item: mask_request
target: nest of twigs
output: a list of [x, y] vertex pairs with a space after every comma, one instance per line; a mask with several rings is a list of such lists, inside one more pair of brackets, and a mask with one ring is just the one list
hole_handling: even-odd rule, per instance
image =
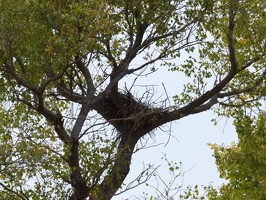
[[123, 124], [130, 128], [130, 131], [136, 132], [137, 130], [142, 128], [144, 126], [150, 125], [154, 125], [157, 121], [156, 115], [164, 110], [162, 109], [164, 108], [156, 108], [141, 99], [136, 99], [129, 91], [123, 93], [119, 92], [120, 93], [113, 94], [107, 97], [105, 103], [105, 112], [110, 114], [110, 116], [108, 121], [115, 126]]

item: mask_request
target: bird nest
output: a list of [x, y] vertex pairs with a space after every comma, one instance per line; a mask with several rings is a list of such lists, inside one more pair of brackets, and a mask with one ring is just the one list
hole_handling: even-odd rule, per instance
[[163, 111], [163, 108], [157, 108], [150, 106], [152, 105], [146, 102], [144, 98], [136, 99], [130, 92], [126, 91], [128, 92], [124, 93], [118, 92], [120, 93], [110, 95], [109, 100], [109, 106], [106, 107], [108, 113], [112, 114], [112, 116], [108, 121], [112, 124], [116, 123], [117, 124], [121, 124], [122, 123], [128, 125], [126, 126], [131, 128], [129, 129], [134, 132], [146, 125], [154, 125], [157, 121], [156, 115], [157, 115]]

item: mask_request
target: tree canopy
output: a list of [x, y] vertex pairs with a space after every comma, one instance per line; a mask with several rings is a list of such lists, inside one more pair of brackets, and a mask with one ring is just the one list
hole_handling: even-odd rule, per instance
[[[261, 102], [265, 96], [265, 88], [266, 23], [266, 3], [261, 0], [244, 1], [234, 0], [186, 0], [136, 0], [132, 1], [122, 0], [63, 0], [27, 0], [23, 1], [0, 0], [0, 88], [1, 94], [0, 155], [0, 198], [9, 199], [86, 199], [111, 199], [121, 187], [130, 170], [132, 154], [138, 150], [137, 145], [141, 139], [152, 137], [151, 133], [156, 134], [156, 129], [169, 122], [212, 109], [219, 115], [235, 117], [239, 114], [239, 109], [243, 109], [247, 112], [262, 109]], [[134, 84], [125, 84], [129, 78], [137, 79], [143, 73], [148, 77], [162, 67], [167, 67], [170, 73], [176, 73], [184, 82], [173, 80], [173, 87], [178, 88], [172, 104], [169, 96], [161, 100], [154, 99], [152, 90], [148, 85], [144, 94], [139, 94]]]
[[266, 174], [265, 167], [265, 148], [266, 140], [265, 136], [266, 130], [266, 117], [265, 112], [259, 115], [258, 119], [254, 119], [254, 117], [242, 116], [235, 122], [239, 139], [239, 143], [234, 143], [229, 147], [212, 144], [211, 147], [214, 151], [214, 155], [221, 178], [228, 179], [229, 183], [222, 185], [219, 190], [211, 193], [212, 199], [266, 199], [265, 186], [265, 178]]

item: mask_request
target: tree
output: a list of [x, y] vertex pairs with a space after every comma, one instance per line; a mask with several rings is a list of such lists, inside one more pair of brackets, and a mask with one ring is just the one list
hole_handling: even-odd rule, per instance
[[258, 119], [254, 119], [254, 117], [242, 116], [235, 122], [236, 130], [238, 134], [239, 140], [238, 144], [234, 143], [228, 147], [212, 144], [211, 146], [214, 150], [214, 155], [221, 178], [225, 178], [229, 183], [222, 185], [218, 191], [213, 191], [210, 193], [211, 199], [266, 199], [265, 186], [266, 173], [265, 168], [265, 145], [266, 141], [265, 137], [266, 117], [265, 113], [258, 115]]
[[[92, 0], [67, 1], [55, 0], [30, 0], [24, 1], [2, 0], [0, 4], [1, 14], [0, 38], [1, 108], [0, 113], [2, 120], [0, 127], [1, 133], [1, 158], [0, 162], [1, 182], [0, 198], [11, 199], [17, 198], [26, 199], [111, 199], [122, 185], [130, 170], [131, 156], [136, 151], [139, 140], [151, 137], [157, 128], [169, 122], [214, 108], [219, 115], [235, 116], [239, 107], [251, 108], [260, 107], [260, 101], [265, 95], [264, 77], [266, 73], [265, 68], [265, 3], [258, 0], [247, 1], [225, 0], [217, 1], [207, 0], [203, 1], [193, 0], [186, 1], [176, 0], [141, 1], [111, 0], [96, 1]], [[155, 73], [159, 67], [166, 67], [181, 77], [186, 76], [190, 80], [172, 86], [184, 89], [173, 97], [174, 104], [167, 104], [168, 98], [157, 103], [149, 86], [143, 94], [139, 95], [133, 85], [124, 84], [129, 76], [137, 79], [142, 73]], [[186, 57], [182, 64], [177, 60]], [[136, 60], [143, 61], [137, 66]]]

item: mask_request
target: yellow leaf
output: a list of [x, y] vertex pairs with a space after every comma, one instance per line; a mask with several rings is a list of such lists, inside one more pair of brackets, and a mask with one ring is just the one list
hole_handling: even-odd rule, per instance
[[78, 167], [74, 166], [71, 168], [73, 173], [74, 172], [78, 169], [76, 168]]
[[117, 40], [115, 39], [113, 43], [113, 45], [115, 48], [118, 47], [119, 44]]
[[242, 44], [246, 44], [248, 40], [249, 39], [242, 38], [238, 41]]
[[35, 185], [36, 189], [39, 190], [40, 190], [41, 186], [39, 183]]
[[48, 54], [49, 55], [53, 53], [53, 46], [48, 46], [46, 50]]
[[94, 192], [93, 192], [89, 194], [89, 197], [96, 198], [98, 198], [98, 195]]
[[55, 136], [53, 134], [51, 137], [51, 141], [54, 142], [56, 141]]

